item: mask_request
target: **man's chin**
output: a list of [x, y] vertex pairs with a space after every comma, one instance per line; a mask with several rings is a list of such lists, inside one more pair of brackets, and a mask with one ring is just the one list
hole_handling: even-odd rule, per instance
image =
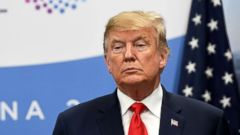
[[121, 81], [123, 84], [130, 85], [135, 85], [140, 84], [145, 81], [144, 80], [144, 79], [139, 77], [135, 77], [134, 76], [125, 78]]

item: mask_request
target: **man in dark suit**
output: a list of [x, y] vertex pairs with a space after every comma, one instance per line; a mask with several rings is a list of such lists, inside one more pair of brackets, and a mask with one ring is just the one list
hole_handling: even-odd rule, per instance
[[130, 12], [123, 12], [111, 18], [107, 24], [104, 36], [104, 47], [105, 61], [109, 71], [112, 75], [118, 87], [113, 94], [108, 95], [80, 104], [61, 113], [58, 118], [52, 135], [159, 135], [227, 135], [229, 134], [223, 111], [207, 104], [196, 100], [168, 93], [160, 83], [160, 76], [166, 64], [169, 53], [169, 49], [167, 45], [165, 28], [163, 18], [159, 15], [153, 12], [132, 11]]

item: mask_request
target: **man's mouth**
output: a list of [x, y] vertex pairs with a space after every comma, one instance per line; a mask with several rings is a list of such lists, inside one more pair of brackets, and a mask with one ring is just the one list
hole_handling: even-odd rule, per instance
[[140, 71], [143, 71], [141, 69], [133, 67], [128, 67], [130, 68], [126, 68], [121, 72], [124, 73], [132, 73]]

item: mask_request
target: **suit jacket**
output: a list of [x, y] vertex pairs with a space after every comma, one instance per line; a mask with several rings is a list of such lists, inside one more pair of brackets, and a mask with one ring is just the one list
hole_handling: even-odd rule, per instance
[[[228, 127], [223, 115], [223, 111], [205, 103], [192, 99], [177, 95], [169, 93], [163, 88], [163, 98], [161, 112], [159, 135], [229, 135]], [[120, 106], [116, 91], [114, 93], [80, 104], [63, 112], [59, 114], [53, 133], [53, 135], [124, 135], [120, 110]]]

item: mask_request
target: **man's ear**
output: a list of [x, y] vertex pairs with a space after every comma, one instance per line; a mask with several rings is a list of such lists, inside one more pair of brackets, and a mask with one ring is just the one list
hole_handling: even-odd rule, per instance
[[107, 54], [104, 54], [104, 60], [106, 65], [108, 69], [108, 72], [111, 73], [112, 73], [111, 65], [108, 57]]
[[160, 69], [164, 69], [165, 65], [166, 66], [168, 58], [168, 50], [165, 49], [167, 48], [163, 48], [162, 50], [161, 48], [160, 56], [160, 60], [159, 67]]

